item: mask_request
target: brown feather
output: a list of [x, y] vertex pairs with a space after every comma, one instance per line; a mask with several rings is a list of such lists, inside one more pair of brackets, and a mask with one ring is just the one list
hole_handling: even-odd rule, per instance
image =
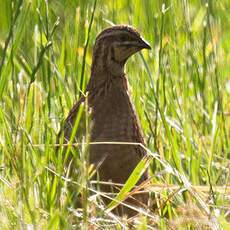
[[[119, 75], [114, 74], [110, 71], [116, 68], [120, 68], [118, 72], [123, 72], [123, 66], [125, 63], [118, 64], [113, 59], [111, 50], [116, 48], [112, 47], [113, 43], [117, 39], [116, 35], [117, 31], [128, 33], [133, 37], [136, 36], [137, 41], [140, 37], [138, 32], [130, 27], [124, 26], [118, 26], [104, 30], [97, 38], [94, 49], [93, 60], [91, 71], [91, 77], [87, 87], [88, 97], [88, 106], [91, 111], [90, 142], [131, 142], [140, 143], [144, 145], [144, 141], [140, 124], [134, 107], [129, 95], [127, 78], [124, 73]], [[98, 171], [101, 180], [124, 184], [134, 169], [140, 161], [146, 154], [145, 150], [138, 145], [100, 144], [96, 145], [90, 145], [89, 152], [90, 152], [89, 163], [96, 165], [100, 164]], [[64, 131], [65, 140], [68, 141], [81, 103], [85, 102], [85, 98], [83, 95], [78, 102], [73, 107], [70, 111], [65, 123], [63, 131]], [[131, 216], [136, 213], [130, 209], [122, 207], [124, 214]], [[143, 196], [136, 196], [137, 200], [147, 203], [147, 195]], [[102, 186], [100, 190], [107, 192], [111, 191], [109, 186]], [[148, 178], [146, 171], [138, 183], [139, 184]], [[137, 205], [138, 204], [129, 198], [127, 202]]]

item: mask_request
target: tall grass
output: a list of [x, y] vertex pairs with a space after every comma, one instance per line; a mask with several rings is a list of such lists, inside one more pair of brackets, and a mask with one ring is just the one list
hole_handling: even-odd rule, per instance
[[[200, 228], [229, 229], [230, 215], [230, 176], [229, 172], [230, 162], [230, 42], [229, 1], [168, 0], [162, 1], [136, 0], [90, 1], [81, 0], [53, 1], [0, 0], [0, 127], [0, 225], [2, 229], [33, 228], [43, 229], [88, 228], [121, 228], [127, 226], [128, 221], [114, 216], [101, 208], [100, 202], [89, 192], [85, 197], [83, 217], [74, 207], [72, 201], [80, 192], [94, 189], [88, 186], [88, 166], [84, 165], [84, 144], [75, 152], [77, 164], [84, 174], [70, 180], [68, 174], [64, 174], [62, 149], [57, 152], [54, 147], [57, 134], [68, 112], [74, 103], [84, 91], [89, 78], [93, 44], [96, 36], [101, 30], [113, 24], [128, 24], [136, 27], [152, 46], [152, 51], [145, 51], [132, 57], [126, 66], [131, 92], [144, 132], [147, 150], [152, 160], [150, 167], [151, 182], [145, 186], [151, 195], [152, 205], [146, 217], [141, 217], [133, 224], [140, 229], [154, 228], [167, 229], [193, 229]], [[127, 191], [117, 196], [119, 203], [130, 188], [126, 184]]]

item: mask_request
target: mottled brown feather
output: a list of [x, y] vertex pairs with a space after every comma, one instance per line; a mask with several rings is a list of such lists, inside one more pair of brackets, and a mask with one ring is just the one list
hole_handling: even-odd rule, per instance
[[[113, 31], [124, 31], [131, 33], [131, 36], [136, 36], [140, 37], [139, 33], [131, 27], [123, 26], [118, 26], [104, 30], [97, 38], [94, 50], [93, 62], [91, 70], [91, 77], [87, 87], [88, 96], [87, 98], [88, 106], [91, 111], [91, 119], [90, 142], [131, 142], [140, 143], [144, 145], [144, 141], [140, 124], [134, 107], [129, 95], [127, 79], [125, 73], [119, 76], [115, 76], [107, 70], [109, 61], [108, 57], [111, 40], [107, 43], [105, 35], [109, 35], [111, 39]], [[111, 181], [115, 183], [120, 183], [124, 184], [134, 169], [140, 161], [146, 154], [144, 149], [137, 145], [132, 145], [103, 144], [99, 145], [90, 145], [89, 149], [90, 153], [89, 161], [96, 166], [100, 163], [98, 170], [101, 181]], [[70, 111], [63, 129], [66, 143], [69, 140], [74, 122], [78, 112], [80, 104], [85, 102], [86, 99], [83, 95], [78, 102], [73, 107]], [[131, 210], [121, 207], [126, 215], [131, 216], [136, 213]], [[137, 199], [145, 204], [147, 203], [147, 196], [136, 196]], [[111, 187], [101, 186], [102, 191], [109, 192]], [[138, 184], [144, 181], [147, 177], [147, 171], [139, 181]], [[137, 203], [129, 199], [128, 202], [137, 205]]]

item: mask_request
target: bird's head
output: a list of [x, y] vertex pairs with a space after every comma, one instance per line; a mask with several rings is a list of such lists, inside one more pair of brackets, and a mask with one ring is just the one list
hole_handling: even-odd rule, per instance
[[102, 70], [108, 70], [111, 74], [115, 75], [119, 75], [123, 73], [124, 66], [128, 58], [137, 52], [143, 49], [151, 49], [150, 45], [146, 42], [134, 28], [127, 26], [122, 25], [120, 26], [115, 26], [108, 28], [103, 31], [97, 36], [94, 48], [94, 58], [93, 62], [96, 64], [98, 69]]

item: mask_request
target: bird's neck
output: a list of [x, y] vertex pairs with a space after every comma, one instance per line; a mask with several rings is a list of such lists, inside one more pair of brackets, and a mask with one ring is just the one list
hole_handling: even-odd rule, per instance
[[121, 63], [115, 63], [115, 62], [110, 65], [103, 64], [99, 63], [93, 63], [92, 65], [91, 72], [91, 76], [87, 87], [87, 91], [95, 91], [96, 89], [100, 89], [109, 84], [113, 82], [114, 82], [119, 85], [119, 84], [123, 85], [124, 83], [127, 84], [127, 80], [125, 76], [124, 69], [124, 65], [119, 64]]
[[114, 76], [109, 73], [106, 73], [106, 75], [103, 74], [103, 75], [92, 74], [88, 84], [87, 87], [87, 91], [91, 94], [97, 94], [98, 91], [107, 91], [110, 87], [114, 87], [115, 86], [121, 89], [122, 90], [128, 90], [128, 82], [125, 74], [124, 73], [118, 76]]
[[121, 77], [125, 76], [124, 70], [124, 66], [126, 61], [120, 62], [116, 61], [114, 57], [114, 52], [112, 47], [107, 45], [108, 46], [104, 46], [100, 44], [98, 44], [95, 48], [94, 46], [93, 58], [91, 68], [91, 77], [88, 86], [89, 89], [93, 89], [97, 88], [103, 84], [105, 84], [112, 79], [116, 81], [117, 78], [118, 82]]

